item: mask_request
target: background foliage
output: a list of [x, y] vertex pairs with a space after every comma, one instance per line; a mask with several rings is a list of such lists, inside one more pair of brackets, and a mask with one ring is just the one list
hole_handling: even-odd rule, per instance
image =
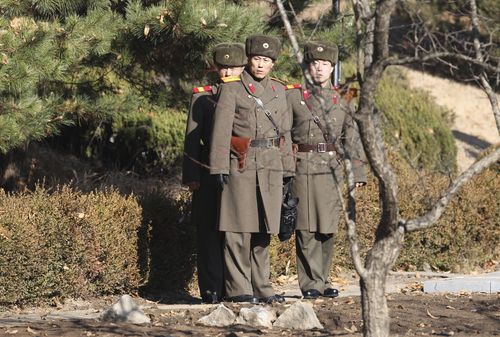
[[[301, 73], [275, 11], [266, 1], [250, 0], [124, 1], [120, 0], [54, 1], [0, 0], [0, 186], [7, 191], [22, 191], [14, 194], [0, 192], [0, 304], [31, 303], [57, 296], [93, 296], [123, 291], [141, 290], [147, 293], [161, 293], [167, 289], [184, 291], [194, 285], [195, 229], [189, 223], [190, 194], [179, 186], [177, 165], [182, 154], [187, 106], [192, 86], [215, 82], [210, 57], [211, 48], [219, 42], [242, 41], [250, 34], [265, 32], [282, 37], [284, 47], [273, 75], [289, 83], [302, 82]], [[400, 71], [390, 71], [384, 79], [377, 96], [377, 106], [383, 117], [386, 141], [396, 155], [394, 161], [398, 173], [404, 215], [412, 215], [431, 203], [455, 170], [455, 149], [449, 126], [452, 115], [432, 103], [426, 94], [408, 89]], [[484, 173], [466, 188], [445, 215], [442, 226], [426, 232], [409, 235], [397, 266], [408, 270], [419, 269], [426, 263], [439, 270], [464, 270], [477, 267], [499, 256], [495, 222], [498, 217], [498, 167]], [[290, 14], [300, 43], [313, 39], [326, 39], [340, 44], [344, 78], [355, 72], [350, 56], [354, 50], [354, 34], [350, 12], [339, 17], [324, 12], [320, 20], [297, 20]], [[378, 214], [378, 191], [372, 179], [360, 195], [360, 237], [369, 243]], [[296, 268], [293, 243], [279, 244], [274, 240], [271, 251], [274, 279]], [[342, 228], [337, 239], [335, 263], [342, 267], [352, 267]], [[299, 15], [312, 1], [295, 1], [291, 2]], [[445, 1], [431, 2], [430, 13], [435, 13]]]
[[10, 196], [0, 191], [0, 209], [9, 211], [0, 212], [0, 292], [0, 304], [18, 304], [34, 302], [54, 297], [84, 297], [131, 291], [141, 285], [141, 278], [138, 257], [138, 234], [141, 223], [142, 210], [133, 196], [123, 197], [114, 190], [85, 194], [64, 187], [51, 193], [43, 188]]

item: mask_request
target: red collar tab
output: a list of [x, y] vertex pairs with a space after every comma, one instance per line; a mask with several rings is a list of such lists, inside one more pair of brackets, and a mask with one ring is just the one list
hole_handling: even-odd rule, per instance
[[305, 90], [303, 92], [303, 96], [304, 100], [309, 100], [307, 99], [311, 96], [310, 95], [309, 91]]
[[332, 102], [333, 100], [333, 104], [337, 104], [338, 102], [338, 96], [337, 95], [333, 95]]
[[251, 93], [255, 93], [256, 90], [253, 84], [251, 82], [250, 84], [249, 82], [248, 87], [251, 92]]
[[276, 89], [274, 85], [272, 85], [272, 90], [275, 91], [276, 91]]

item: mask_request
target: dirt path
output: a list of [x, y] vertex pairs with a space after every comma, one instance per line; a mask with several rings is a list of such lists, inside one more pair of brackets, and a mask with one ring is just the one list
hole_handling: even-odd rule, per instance
[[454, 112], [455, 118], [452, 130], [455, 137], [458, 150], [457, 161], [459, 171], [463, 171], [473, 163], [481, 151], [491, 145], [500, 142], [500, 138], [489, 102], [485, 93], [476, 87], [455, 82], [442, 78], [430, 75], [426, 73], [409, 69], [406, 69], [406, 73], [411, 86], [414, 88], [418, 88], [429, 92], [434, 99], [436, 103]]

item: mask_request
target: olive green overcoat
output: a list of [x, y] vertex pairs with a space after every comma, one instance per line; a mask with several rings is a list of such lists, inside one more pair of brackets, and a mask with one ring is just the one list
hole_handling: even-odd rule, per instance
[[[288, 86], [287, 95], [293, 120], [293, 125], [291, 134], [293, 143], [298, 144], [311, 144], [324, 143], [325, 139], [321, 130], [313, 120], [313, 114], [319, 117], [321, 123], [329, 133], [336, 137], [338, 148], [352, 159], [355, 182], [367, 182], [364, 167], [366, 159], [356, 126], [350, 114], [350, 107], [331, 84], [323, 88], [315, 87], [308, 91], [305, 85]], [[297, 152], [296, 174], [293, 183], [292, 194], [299, 198], [297, 230], [304, 230], [326, 234], [336, 233], [340, 217], [342, 213], [341, 203], [337, 191], [337, 184], [342, 184], [344, 179], [344, 172], [342, 161], [338, 161], [336, 152]], [[324, 102], [324, 109], [321, 102], [317, 97], [322, 97]]]
[[[241, 81], [222, 84], [215, 115], [210, 154], [211, 174], [229, 174], [229, 179], [221, 194], [221, 201], [218, 227], [221, 231], [254, 233], [262, 231], [260, 227], [263, 219], [266, 233], [278, 233], [282, 196], [283, 176], [293, 176], [294, 167], [291, 149], [290, 130], [291, 122], [287, 107], [284, 85], [268, 77], [257, 82], [245, 69], [241, 76]], [[285, 145], [280, 149], [276, 147], [249, 147], [245, 168], [242, 172], [238, 168], [238, 157], [230, 148], [231, 136], [247, 137], [253, 139], [275, 138], [277, 134], [272, 123], [255, 101], [254, 97], [260, 98], [266, 110], [270, 111], [281, 132], [285, 137]]]
[[215, 110], [218, 86], [216, 85], [195, 88], [191, 99], [185, 136], [183, 165], [182, 180], [184, 184], [191, 182], [199, 182], [199, 189], [193, 191], [191, 214], [191, 223], [197, 227], [197, 260], [198, 282], [202, 297], [208, 293], [216, 293], [220, 296], [223, 292], [223, 264], [222, 249], [223, 237], [217, 229], [218, 205], [218, 187], [214, 177], [210, 175], [208, 158], [213, 116]]

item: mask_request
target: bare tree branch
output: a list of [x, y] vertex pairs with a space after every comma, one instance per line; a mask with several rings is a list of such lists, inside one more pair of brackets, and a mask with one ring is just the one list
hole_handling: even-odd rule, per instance
[[[495, 119], [496, 120], [497, 130], [500, 134], [500, 111], [496, 94], [492, 89], [487, 79], [486, 75], [483, 70], [480, 75], [479, 75], [482, 87], [483, 87], [490, 101]], [[482, 63], [483, 59], [483, 55], [482, 55], [480, 42], [478, 37], [479, 31], [479, 21], [478, 17], [476, 0], [470, 0], [471, 14], [471, 18], [473, 30], [474, 38], [474, 48], [476, 52], [476, 60]]]
[[[348, 201], [347, 210], [343, 202], [342, 204], [341, 202], [347, 226], [347, 234], [350, 245], [351, 254], [356, 272], [363, 278], [367, 277], [368, 270], [364, 268], [360, 252], [359, 243], [356, 232], [356, 207], [354, 174], [352, 168], [352, 163], [348, 157], [344, 161], [348, 184]], [[342, 195], [339, 184], [337, 184], [337, 194]]]
[[384, 66], [395, 65], [402, 65], [419, 62], [418, 63], [445, 58], [453, 58], [457, 60], [461, 60], [480, 67], [486, 70], [494, 72], [500, 72], [500, 66], [494, 66], [490, 64], [483, 61], [479, 61], [477, 58], [473, 58], [466, 55], [461, 54], [454, 52], [434, 52], [429, 54], [423, 55], [417, 54], [416, 56], [399, 58], [400, 57], [394, 56], [390, 57], [384, 60]]
[[278, 7], [280, 14], [289, 38], [295, 53], [298, 63], [302, 65], [303, 61], [303, 56], [296, 38], [290, 23], [286, 14], [286, 11], [283, 5], [283, 4], [282, 0], [276, 0], [276, 3]]
[[459, 189], [473, 177], [500, 159], [500, 146], [497, 146], [495, 150], [491, 153], [475, 163], [459, 176], [445, 192], [441, 198], [439, 199], [431, 210], [423, 216], [403, 222], [408, 232], [420, 230], [430, 227], [435, 224], [442, 214], [453, 196], [459, 191]]

